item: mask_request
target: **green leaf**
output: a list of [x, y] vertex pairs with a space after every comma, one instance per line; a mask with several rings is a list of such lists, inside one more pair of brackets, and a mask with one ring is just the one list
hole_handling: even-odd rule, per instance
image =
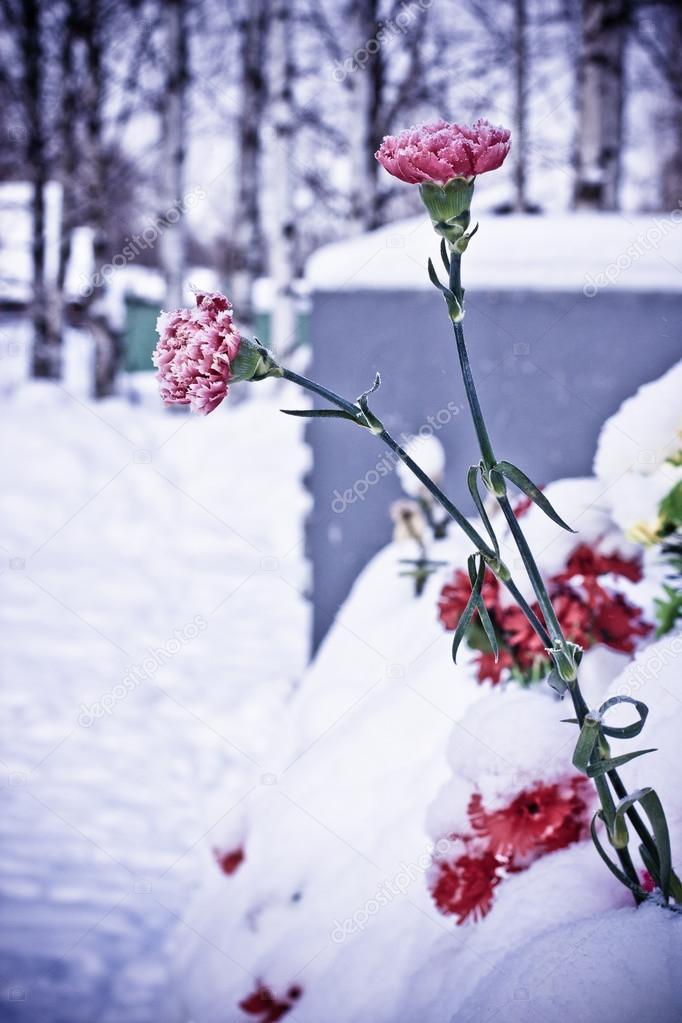
[[436, 272], [435, 268], [431, 259], [429, 257], [427, 264], [428, 274], [432, 284], [439, 290], [444, 293], [448, 290], [440, 281]]
[[[487, 609], [483, 601], [482, 595], [478, 597], [477, 610], [482, 624], [489, 642], [496, 661], [497, 662], [499, 658], [499, 649], [498, 642], [494, 627], [491, 620]], [[485, 571], [485, 562], [482, 563]]]
[[507, 461], [497, 462], [496, 468], [544, 512], [553, 521], [561, 527], [570, 532], [575, 532], [558, 514], [542, 492], [529, 478], [522, 470]]
[[467, 481], [470, 492], [482, 521], [490, 538], [492, 544], [496, 555], [499, 561], [500, 555], [499, 544], [478, 489], [478, 474], [480, 470], [480, 465], [474, 465], [469, 468], [467, 476]]
[[656, 792], [651, 787], [645, 787], [632, 793], [620, 800], [616, 807], [615, 816], [622, 819], [626, 813], [636, 802], [640, 803], [650, 822], [657, 851], [658, 861], [653, 872], [653, 878], [667, 900], [670, 894], [672, 868], [669, 830], [661, 802]]
[[659, 638], [671, 631], [682, 616], [682, 590], [664, 583], [663, 590], [666, 595], [665, 599], [659, 597], [654, 599], [655, 615], [658, 625], [655, 635]]
[[475, 563], [475, 556], [471, 555], [468, 560], [469, 574], [472, 584], [472, 592], [457, 625], [453, 639], [452, 650], [452, 658], [456, 664], [457, 653], [460, 645], [465, 636], [474, 614], [477, 608], [478, 600], [482, 584], [485, 565], [482, 561], [472, 580], [472, 570]]
[[590, 826], [591, 837], [600, 856], [606, 865], [618, 880], [634, 893], [638, 901], [642, 901], [646, 898], [647, 894], [641, 886], [636, 884], [618, 867], [613, 862], [610, 857], [604, 849], [598, 837], [596, 829], [596, 822], [598, 818], [603, 820], [602, 814], [599, 810], [593, 817]]
[[[551, 672], [547, 675], [545, 680], [550, 687], [562, 698], [567, 690], [569, 684], [562, 679], [555, 667], [552, 667]], [[563, 719], [571, 721], [571, 723], [577, 723], [577, 719]]]
[[287, 415], [304, 418], [333, 418], [346, 419], [359, 425], [362, 425], [357, 419], [346, 412], [341, 410], [327, 409], [294, 410], [288, 409], [280, 409], [281, 412]]
[[602, 760], [594, 764], [589, 764], [584, 773], [591, 778], [595, 778], [621, 766], [638, 757], [648, 753], [655, 752], [656, 748], [652, 748], [633, 752]]
[[682, 481], [677, 483], [661, 501], [659, 505], [659, 513], [665, 524], [669, 526], [682, 526]]
[[596, 744], [599, 737], [600, 725], [599, 718], [589, 712], [585, 717], [573, 755], [572, 762], [575, 767], [584, 774], [587, 774], [588, 765]]
[[649, 712], [647, 705], [642, 702], [626, 696], [615, 696], [606, 701], [599, 709], [598, 715], [602, 720], [609, 709], [614, 706], [625, 703], [633, 705], [638, 712], [639, 720], [630, 725], [621, 727], [609, 726], [602, 724], [602, 732], [609, 737], [623, 739], [633, 738], [640, 734]]
[[440, 252], [443, 263], [447, 273], [449, 274], [450, 270], [450, 260], [447, 249], [447, 243], [443, 237], [440, 244]]
[[451, 318], [459, 319], [462, 315], [462, 308], [457, 298], [450, 288], [442, 284], [437, 275], [430, 257], [428, 260], [428, 271], [429, 277], [432, 283], [444, 296]]

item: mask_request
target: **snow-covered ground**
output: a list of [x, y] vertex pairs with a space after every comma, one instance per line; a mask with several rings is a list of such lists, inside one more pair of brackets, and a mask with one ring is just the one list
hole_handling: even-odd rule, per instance
[[169, 980], [167, 950], [174, 933], [185, 928], [193, 890], [206, 873], [217, 872], [211, 840], [272, 775], [271, 744], [307, 656], [308, 618], [302, 524], [307, 505], [301, 481], [307, 462], [299, 422], [276, 413], [287, 399], [268, 381], [205, 420], [162, 411], [158, 402], [112, 399], [94, 405], [68, 387], [34, 383], [8, 389], [3, 394], [0, 596], [2, 640], [2, 797], [0, 1018], [44, 1023], [161, 1023]]

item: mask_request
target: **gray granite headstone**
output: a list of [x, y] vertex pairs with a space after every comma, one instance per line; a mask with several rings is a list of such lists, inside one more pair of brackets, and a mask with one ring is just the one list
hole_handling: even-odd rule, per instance
[[[517, 463], [540, 485], [560, 477], [589, 474], [601, 425], [640, 384], [657, 378], [682, 356], [682, 294], [604, 290], [590, 299], [580, 292], [476, 292], [467, 295], [466, 336], [481, 401], [498, 457]], [[372, 405], [394, 437], [409, 437], [430, 424], [447, 452], [445, 489], [467, 511], [472, 510], [466, 484], [466, 469], [479, 459], [457, 363], [454, 341], [443, 303], [434, 291], [317, 291], [312, 298], [311, 332], [313, 355], [309, 376], [352, 399], [370, 385], [378, 369], [384, 382]], [[307, 434], [314, 455], [309, 482], [315, 503], [307, 525], [308, 550], [313, 566], [314, 608], [314, 645], [318, 646], [361, 568], [390, 537], [389, 504], [401, 494], [395, 472], [382, 473], [377, 466], [390, 453], [375, 437], [341, 421], [310, 422]]]

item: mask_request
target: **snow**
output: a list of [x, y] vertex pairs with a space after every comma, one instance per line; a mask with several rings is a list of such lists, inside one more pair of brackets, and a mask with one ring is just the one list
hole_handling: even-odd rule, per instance
[[[440, 485], [442, 480], [445, 467], [445, 451], [440, 441], [432, 433], [412, 438], [405, 448], [406, 452], [433, 481]], [[428, 497], [429, 493], [423, 485], [405, 465], [401, 460], [396, 465], [396, 471], [402, 488], [406, 495], [413, 498]]]
[[505, 956], [491, 978], [487, 979], [452, 1018], [452, 1023], [484, 1023], [490, 1019], [504, 1018], [505, 1023], [538, 1023], [549, 1019], [609, 1023], [639, 1023], [643, 1020], [654, 1019], [669, 1023], [679, 1020], [682, 1003], [682, 976], [677, 966], [682, 948], [682, 917], [654, 906], [640, 908], [622, 908], [547, 930]]
[[3, 1018], [76, 1023], [158, 1023], [169, 982], [168, 943], [183, 921], [194, 888], [204, 875], [214, 873], [213, 832], [228, 833], [240, 805], [270, 768], [270, 747], [306, 659], [309, 622], [301, 527], [307, 504], [300, 482], [308, 463], [299, 423], [276, 412], [291, 400], [268, 381], [203, 420], [161, 410], [160, 401], [135, 407], [118, 398], [92, 404], [65, 384], [28, 383], [4, 395], [0, 556], [2, 638], [3, 804], [0, 867]]
[[[233, 875], [209, 874], [175, 946], [176, 999], [168, 1019], [211, 1023], [248, 1018], [238, 1004], [263, 985], [284, 1003], [293, 987], [301, 992], [287, 1010], [297, 1023], [341, 1023], [491, 1019], [497, 1014], [513, 1021], [647, 1019], [649, 1005], [662, 1020], [674, 1020], [680, 986], [669, 966], [682, 941], [679, 918], [654, 906], [632, 911], [630, 895], [604, 867], [589, 839], [543, 855], [501, 878], [488, 916], [461, 926], [439, 913], [428, 892], [433, 847], [445, 855], [465, 828], [471, 796], [480, 793], [487, 809], [505, 806], [523, 790], [576, 777], [570, 763], [577, 736], [569, 705], [542, 687], [476, 685], [470, 649], [463, 649], [456, 667], [450, 659], [451, 636], [438, 623], [436, 605], [443, 584], [466, 559], [469, 544], [453, 531], [446, 539], [428, 543], [428, 556], [448, 563], [429, 578], [422, 596], [415, 597], [412, 580], [399, 577], [399, 559], [416, 555], [413, 541], [390, 543], [363, 571], [280, 722], [277, 739], [269, 752], [269, 773], [223, 830], [221, 848], [242, 847], [245, 860]], [[598, 646], [585, 653], [581, 673], [587, 702], [595, 707], [623, 687], [655, 706], [639, 743], [659, 750], [624, 767], [628, 786], [654, 782], [668, 811], [674, 855], [682, 846], [682, 794], [675, 790], [679, 769], [680, 706], [676, 694], [682, 636], [674, 635], [642, 647], [636, 658]], [[560, 531], [535, 509], [522, 517], [544, 573], [556, 572], [580, 541], [632, 558], [637, 550], [611, 521], [598, 479], [558, 481], [546, 489], [547, 497], [582, 530], [577, 537]], [[650, 613], [658, 578], [630, 584], [613, 576], [607, 581]], [[602, 969], [606, 984], [597, 991]]]
[[594, 471], [602, 486], [612, 517], [626, 532], [639, 524], [655, 530], [659, 503], [682, 478], [682, 466], [673, 466], [668, 460], [682, 450], [682, 412], [678, 398], [682, 392], [682, 361], [656, 381], [643, 385], [634, 396], [625, 401], [617, 413], [608, 420], [601, 434], [594, 464]]
[[[28, 182], [2, 182], [0, 186], [0, 296], [3, 301], [25, 303], [29, 301], [32, 276], [31, 247], [31, 215], [30, 208], [33, 186]], [[49, 181], [44, 190], [45, 204], [46, 276], [47, 282], [55, 280], [57, 271], [61, 212], [61, 184]]]
[[[587, 298], [610, 288], [679, 292], [682, 288], [681, 209], [668, 214], [575, 214], [517, 215], [488, 217], [467, 250], [464, 272], [466, 288], [510, 290], [520, 288], [584, 292]], [[306, 275], [313, 291], [380, 289], [431, 289], [426, 269], [429, 256], [439, 268], [438, 240], [425, 214], [394, 223], [351, 240], [331, 244], [316, 251], [307, 264]], [[474, 196], [473, 219], [478, 213]]]

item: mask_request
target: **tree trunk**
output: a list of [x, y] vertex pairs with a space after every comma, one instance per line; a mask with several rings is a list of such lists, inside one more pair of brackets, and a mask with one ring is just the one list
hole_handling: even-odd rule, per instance
[[292, 172], [294, 139], [292, 25], [290, 0], [274, 0], [271, 33], [271, 96], [273, 107], [273, 124], [277, 163], [277, 168], [273, 184], [276, 224], [270, 250], [270, 269], [274, 292], [271, 319], [271, 338], [274, 348], [283, 352], [295, 343], [297, 326], [294, 287], [296, 272], [296, 225], [293, 194], [294, 184]]
[[82, 28], [86, 54], [86, 79], [83, 98], [85, 113], [85, 148], [87, 221], [93, 229], [94, 258], [97, 280], [89, 299], [88, 310], [95, 350], [95, 397], [105, 397], [113, 392], [121, 355], [121, 339], [110, 317], [110, 308], [107, 300], [108, 282], [101, 271], [110, 259], [107, 216], [107, 177], [103, 119], [104, 95], [104, 69], [103, 62], [104, 26], [101, 0], [84, 0]]
[[78, 158], [76, 128], [79, 115], [78, 98], [74, 53], [78, 32], [78, 17], [77, 0], [68, 0], [61, 28], [60, 66], [59, 70], [60, 78], [59, 88], [60, 104], [57, 132], [60, 149], [60, 179], [62, 191], [62, 202], [58, 264], [55, 297], [56, 314], [59, 336], [63, 335], [66, 299], [65, 290], [66, 275], [71, 254], [72, 233], [78, 222], [77, 198], [78, 192]]
[[378, 166], [373, 156], [382, 138], [381, 112], [384, 70], [381, 46], [375, 44], [379, 30], [378, 0], [354, 0], [348, 12], [349, 38], [353, 51], [348, 56], [346, 83], [349, 89], [348, 130], [351, 181], [350, 190], [350, 234], [357, 234], [377, 226], [380, 222], [378, 204]]
[[186, 149], [186, 104], [189, 70], [185, 0], [168, 0], [165, 7], [167, 31], [167, 48], [168, 72], [165, 97], [163, 170], [165, 207], [160, 214], [162, 223], [168, 223], [171, 216], [173, 221], [162, 230], [159, 241], [159, 252], [166, 283], [166, 309], [180, 308], [184, 303], [183, 289], [186, 257], [186, 235], [184, 211], [181, 205], [184, 192]]
[[578, 131], [574, 201], [576, 207], [599, 210], [617, 210], [621, 163], [624, 80], [624, 56], [628, 7], [628, 0], [583, 0], [581, 18], [581, 43], [578, 71]]
[[682, 7], [671, 5], [670, 9], [662, 12], [661, 47], [665, 56], [664, 69], [666, 84], [662, 122], [666, 141], [663, 148], [661, 171], [661, 204], [663, 209], [670, 211], [680, 209], [682, 204], [682, 67], [680, 63], [680, 53], [682, 49]]
[[49, 286], [46, 275], [46, 188], [48, 180], [48, 164], [44, 101], [44, 77], [45, 59], [39, 3], [35, 0], [23, 0], [21, 7], [21, 21], [20, 30], [22, 65], [22, 95], [26, 112], [27, 134], [26, 158], [32, 185], [31, 212], [31, 244], [32, 290], [30, 305], [33, 332], [32, 373], [37, 378], [57, 379], [60, 373], [60, 353], [59, 338], [54, 329]]
[[513, 158], [514, 208], [517, 212], [522, 212], [528, 208], [526, 171], [527, 167], [527, 74], [528, 64], [527, 41], [527, 9], [526, 0], [514, 0], [514, 88], [515, 102], [513, 135], [514, 143], [512, 153]]
[[238, 121], [238, 185], [233, 235], [234, 241], [234, 264], [232, 268], [232, 295], [238, 320], [243, 327], [252, 327], [254, 321], [253, 284], [263, 267], [263, 250], [261, 212], [261, 172], [262, 154], [261, 125], [266, 103], [266, 83], [264, 75], [264, 56], [267, 24], [265, 0], [245, 0], [245, 5], [237, 25], [241, 43], [240, 106]]

